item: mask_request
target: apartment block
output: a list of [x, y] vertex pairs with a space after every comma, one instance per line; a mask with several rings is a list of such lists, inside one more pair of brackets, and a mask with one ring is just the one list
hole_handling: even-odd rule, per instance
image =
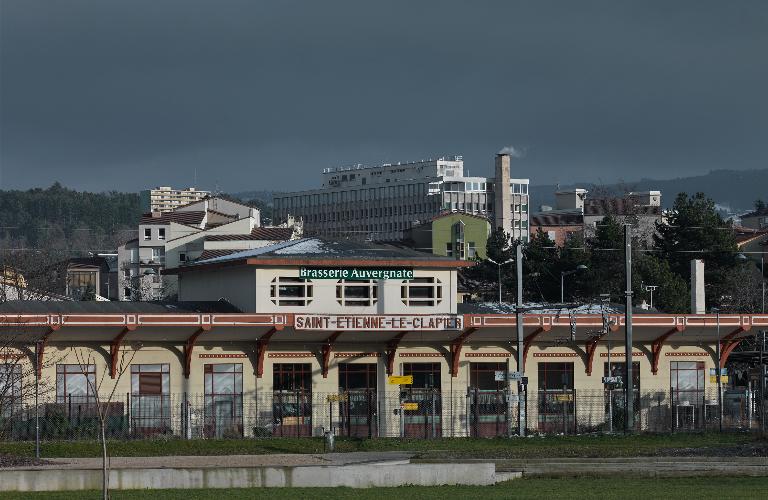
[[162, 186], [151, 189], [140, 191], [140, 201], [143, 212], [169, 212], [185, 205], [199, 201], [209, 196], [211, 192], [199, 190], [193, 187], [189, 187], [185, 189], [177, 189], [167, 186]]

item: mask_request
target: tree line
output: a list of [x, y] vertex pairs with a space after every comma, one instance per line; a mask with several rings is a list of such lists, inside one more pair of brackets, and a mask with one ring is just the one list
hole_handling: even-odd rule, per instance
[[71, 253], [84, 253], [88, 251], [109, 251], [136, 235], [138, 221], [141, 214], [139, 195], [135, 193], [123, 193], [115, 191], [100, 193], [70, 190], [57, 182], [45, 189], [11, 190], [0, 192], [0, 244], [3, 249], [29, 248], [67, 251]]
[[[634, 217], [606, 216], [589, 235], [575, 234], [560, 248], [542, 230], [533, 235], [524, 247], [523, 284], [524, 300], [534, 302], [560, 302], [562, 273], [567, 273], [563, 293], [566, 303], [597, 303], [607, 294], [612, 302], [623, 303], [626, 288], [624, 238], [624, 224], [632, 225], [633, 301], [636, 306], [644, 300], [649, 303], [653, 289], [653, 307], [668, 314], [690, 312], [690, 260], [704, 259], [707, 308], [718, 307], [723, 311], [760, 312], [762, 275], [755, 263], [739, 253], [733, 226], [718, 214], [713, 201], [700, 192], [692, 196], [682, 193], [676, 197], [673, 207], [656, 226], [651, 238], [640, 234]], [[483, 260], [467, 271], [467, 277], [477, 281], [480, 300], [495, 300], [498, 278], [496, 265]], [[499, 264], [514, 258], [516, 242], [499, 228], [490, 235], [487, 245], [487, 256]], [[506, 290], [505, 301], [513, 302], [516, 288], [515, 265], [510, 263], [502, 267], [502, 288]]]

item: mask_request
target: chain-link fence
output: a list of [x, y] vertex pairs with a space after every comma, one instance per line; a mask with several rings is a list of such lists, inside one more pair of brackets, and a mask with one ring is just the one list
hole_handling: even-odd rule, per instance
[[[401, 437], [424, 439], [443, 437], [494, 437], [518, 434], [521, 421], [529, 434], [570, 434], [623, 432], [627, 424], [626, 396], [623, 390], [574, 390], [532, 391], [519, 395], [505, 391], [488, 391], [471, 388], [462, 392], [444, 392], [426, 389], [407, 389], [397, 392], [363, 390], [334, 393], [315, 393], [307, 391], [277, 391], [266, 394], [222, 394], [116, 395], [107, 403], [98, 403], [93, 397], [73, 396], [41, 401], [36, 408], [33, 402], [3, 397], [0, 403], [0, 440], [35, 440], [36, 423], [42, 440], [97, 438], [102, 413], [108, 438], [139, 439], [164, 436], [191, 439], [211, 438], [319, 436], [331, 429], [336, 435], [362, 438]], [[716, 390], [698, 391], [659, 390], [634, 393], [634, 430], [648, 432], [759, 430], [761, 421], [760, 412], [768, 409], [757, 391], [724, 391], [721, 406]]]

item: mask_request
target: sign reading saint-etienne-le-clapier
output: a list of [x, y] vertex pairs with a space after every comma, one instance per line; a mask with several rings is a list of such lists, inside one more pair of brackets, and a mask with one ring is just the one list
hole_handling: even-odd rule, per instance
[[294, 329], [299, 330], [322, 330], [345, 331], [414, 331], [425, 330], [429, 331], [458, 330], [463, 329], [463, 317], [458, 315], [332, 315], [296, 314]]
[[312, 279], [332, 279], [361, 280], [414, 279], [414, 274], [413, 269], [401, 268], [339, 268], [301, 267], [299, 273], [299, 278]]

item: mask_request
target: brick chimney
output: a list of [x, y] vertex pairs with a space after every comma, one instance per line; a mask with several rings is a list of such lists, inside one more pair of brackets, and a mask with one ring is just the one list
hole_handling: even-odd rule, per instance
[[508, 233], [512, 232], [511, 200], [510, 185], [510, 166], [511, 158], [509, 154], [496, 154], [495, 162], [494, 210], [495, 222], [495, 227], [501, 227]]

